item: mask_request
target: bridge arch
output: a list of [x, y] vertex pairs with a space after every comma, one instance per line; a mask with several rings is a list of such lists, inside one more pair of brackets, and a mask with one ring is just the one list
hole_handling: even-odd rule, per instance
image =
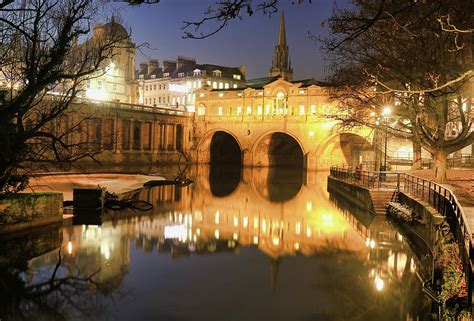
[[236, 135], [225, 129], [217, 128], [205, 134], [198, 144], [197, 152], [198, 156], [198, 163], [217, 164], [225, 164], [240, 165], [243, 163], [242, 150], [242, 146]]
[[296, 167], [305, 167], [305, 159], [306, 151], [298, 137], [286, 131], [269, 131], [259, 136], [251, 148], [252, 164], [256, 166]]
[[373, 161], [373, 147], [370, 135], [366, 136], [353, 132], [346, 131], [336, 133], [328, 137], [321, 142], [316, 149], [315, 153], [317, 161], [316, 168], [321, 169], [328, 169], [330, 166], [342, 164], [349, 165], [356, 165]]

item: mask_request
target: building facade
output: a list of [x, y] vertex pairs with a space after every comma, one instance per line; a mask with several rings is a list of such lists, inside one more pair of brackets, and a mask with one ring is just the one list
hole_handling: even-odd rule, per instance
[[140, 96], [139, 103], [149, 106], [154, 106], [169, 107], [187, 110], [191, 112], [195, 110], [196, 95], [196, 91], [205, 87], [217, 89], [231, 89], [242, 88], [245, 83], [245, 76], [246, 70], [244, 66], [236, 67], [230, 67], [208, 64], [197, 64], [195, 59], [180, 56], [175, 60], [164, 60], [163, 64], [160, 68], [158, 61], [154, 59], [141, 63], [137, 76], [140, 87]]

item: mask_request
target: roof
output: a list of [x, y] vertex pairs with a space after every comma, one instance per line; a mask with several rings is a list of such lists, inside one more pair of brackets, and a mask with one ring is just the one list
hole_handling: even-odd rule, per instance
[[207, 64], [187, 64], [176, 70], [172, 73], [170, 73], [170, 78], [177, 78], [179, 73], [183, 73], [187, 76], [188, 75], [193, 75], [194, 70], [198, 69], [205, 72], [206, 75], [211, 76], [213, 75], [213, 71], [218, 70], [222, 72], [221, 76], [224, 78], [233, 78], [233, 75], [238, 75], [244, 78], [244, 76], [238, 67], [228, 67], [219, 65]]
[[266, 85], [270, 83], [275, 81], [281, 77], [279, 76], [273, 76], [271, 77], [267, 77], [259, 78], [248, 80], [246, 81], [245, 86], [248, 88], [262, 88]]
[[295, 80], [290, 82], [294, 84], [300, 83], [303, 84], [299, 87], [308, 87], [312, 85], [323, 87], [325, 87], [329, 86], [329, 83], [324, 82], [315, 80], [314, 78], [309, 78], [311, 79]]

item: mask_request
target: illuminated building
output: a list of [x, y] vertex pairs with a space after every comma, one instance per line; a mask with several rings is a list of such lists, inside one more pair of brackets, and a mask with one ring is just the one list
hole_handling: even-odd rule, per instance
[[244, 66], [236, 67], [230, 67], [208, 64], [197, 64], [195, 59], [180, 56], [175, 60], [164, 60], [163, 64], [160, 68], [158, 61], [154, 59], [141, 63], [137, 76], [140, 86], [140, 103], [149, 106], [159, 106], [183, 108], [193, 112], [196, 99], [195, 91], [207, 86], [216, 89], [232, 89], [244, 87], [246, 69]]
[[90, 41], [96, 41], [108, 34], [113, 33], [121, 39], [118, 45], [113, 48], [112, 56], [98, 72], [98, 76], [87, 81], [85, 92], [85, 97], [95, 100], [114, 101], [133, 104], [138, 102], [136, 101], [137, 87], [137, 82], [134, 78], [135, 53], [136, 48], [125, 28], [112, 17], [111, 22], [104, 24], [98, 24], [94, 27], [93, 36]]

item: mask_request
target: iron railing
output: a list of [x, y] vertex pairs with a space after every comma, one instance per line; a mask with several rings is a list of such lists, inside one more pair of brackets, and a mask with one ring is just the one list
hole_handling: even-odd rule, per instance
[[452, 190], [434, 182], [407, 173], [364, 171], [348, 167], [334, 166], [330, 168], [330, 175], [335, 178], [355, 184], [370, 189], [390, 188], [398, 192], [402, 191], [430, 205], [441, 215], [446, 218], [456, 241], [458, 243], [464, 271], [468, 287], [469, 298], [472, 298], [472, 272], [473, 266], [471, 261], [474, 255], [473, 248], [473, 235], [464, 211]]

